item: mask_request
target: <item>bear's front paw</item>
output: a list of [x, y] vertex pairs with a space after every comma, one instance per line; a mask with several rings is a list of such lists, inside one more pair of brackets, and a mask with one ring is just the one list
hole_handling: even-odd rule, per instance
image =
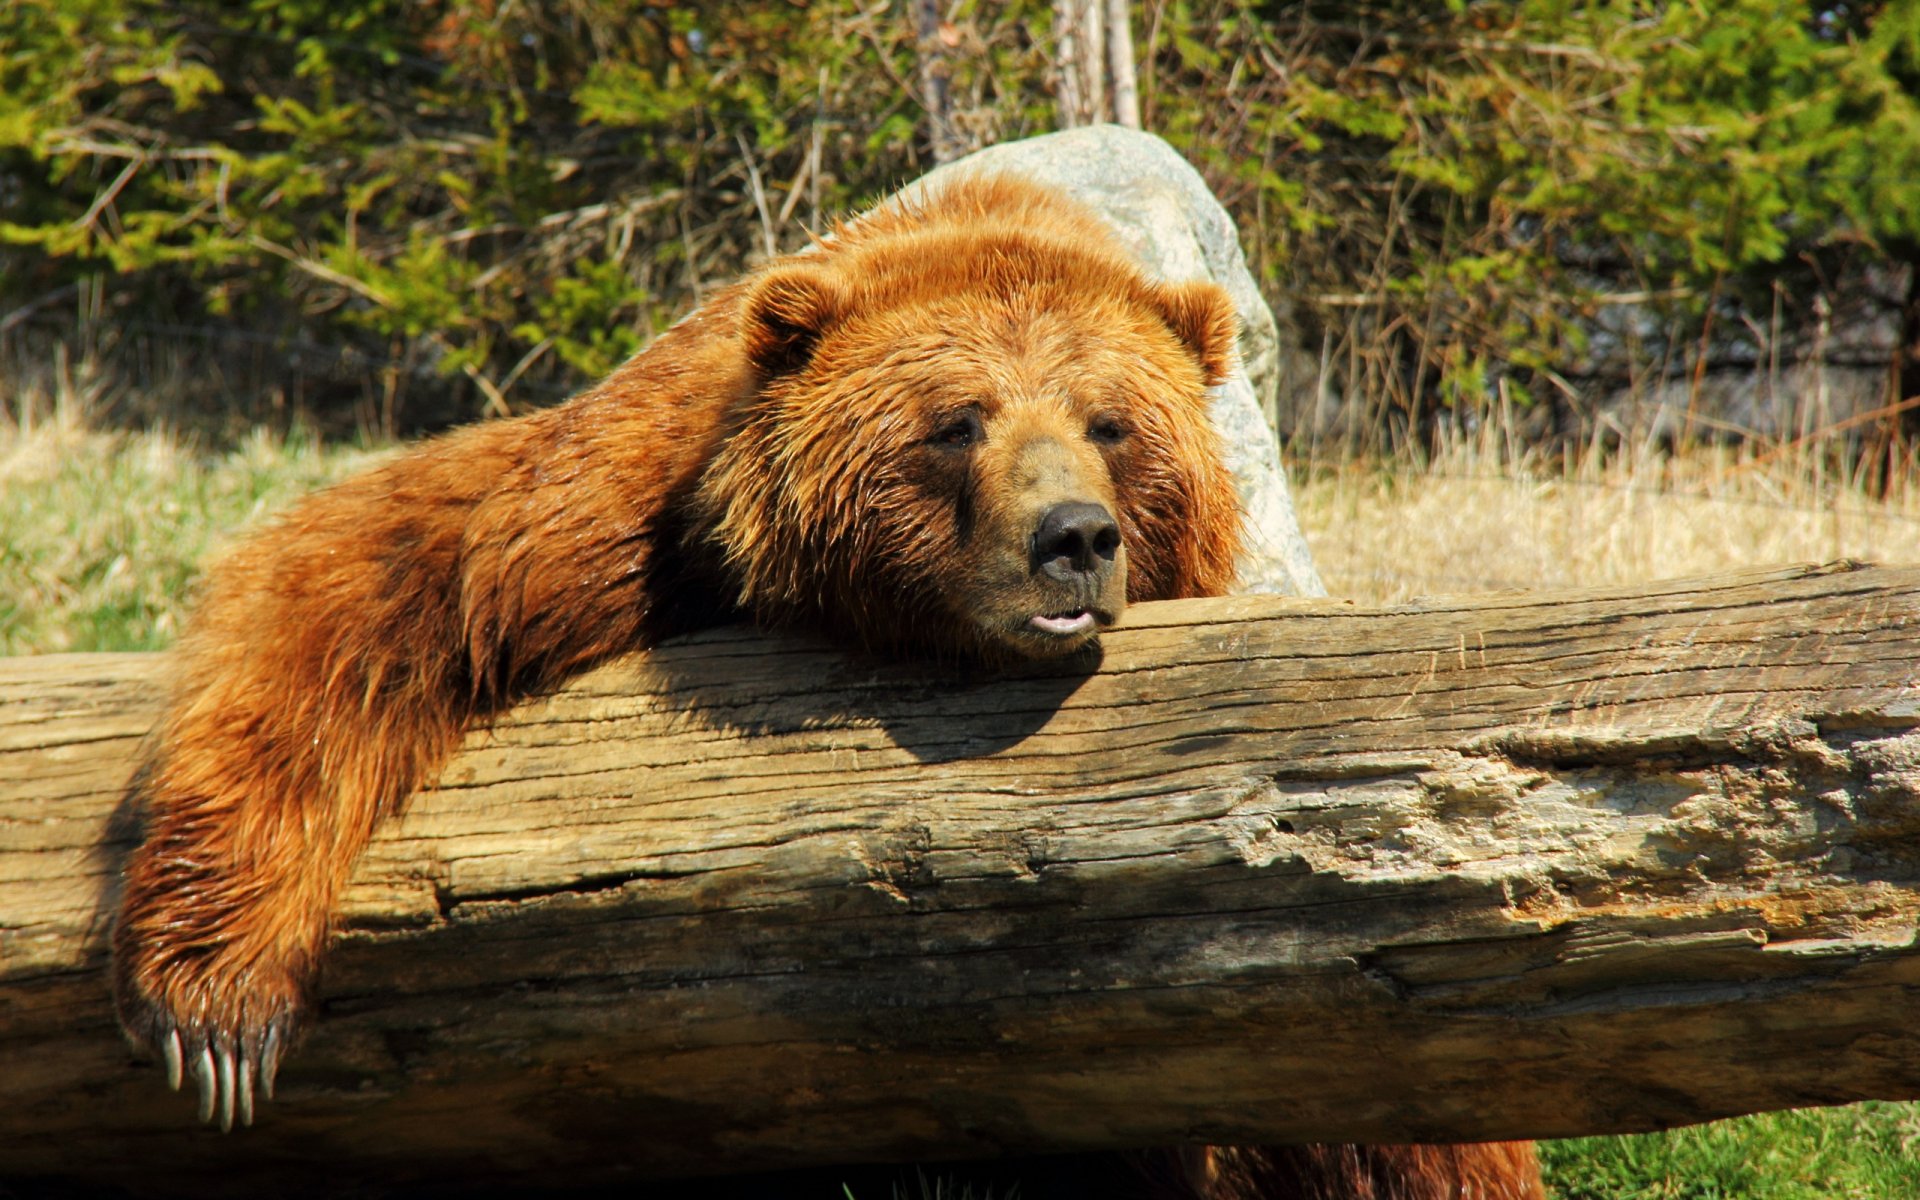
[[120, 1020], [134, 1043], [164, 1061], [169, 1085], [176, 1091], [188, 1076], [198, 1085], [200, 1121], [217, 1121], [223, 1132], [231, 1129], [236, 1119], [244, 1126], [253, 1123], [255, 1086], [271, 1100], [280, 1060], [300, 1028], [301, 1016], [297, 1002], [240, 1002], [224, 1013], [207, 1004], [177, 1007], [163, 999], [146, 994], [123, 981], [119, 999]]

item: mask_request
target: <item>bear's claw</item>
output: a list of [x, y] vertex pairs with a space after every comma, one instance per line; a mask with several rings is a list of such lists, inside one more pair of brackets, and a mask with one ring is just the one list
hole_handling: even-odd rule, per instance
[[286, 1012], [240, 1034], [183, 1025], [164, 1013], [152, 1012], [147, 1026], [154, 1034], [145, 1041], [156, 1050], [165, 1067], [169, 1086], [176, 1092], [189, 1077], [198, 1093], [198, 1118], [205, 1123], [217, 1122], [224, 1133], [235, 1125], [250, 1126], [255, 1115], [255, 1085], [267, 1100], [273, 1098], [279, 1062], [292, 1034], [294, 1017]]
[[162, 1044], [162, 1051], [167, 1071], [168, 1084], [171, 1090], [178, 1091], [182, 1082], [183, 1054], [181, 1041], [177, 1030], [169, 1030]]

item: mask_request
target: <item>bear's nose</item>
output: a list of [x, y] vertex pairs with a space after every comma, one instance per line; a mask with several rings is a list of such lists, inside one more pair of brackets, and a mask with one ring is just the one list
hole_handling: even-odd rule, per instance
[[1112, 566], [1120, 543], [1119, 528], [1109, 513], [1102, 505], [1086, 502], [1067, 502], [1054, 505], [1043, 514], [1035, 530], [1033, 542], [1035, 566], [1037, 570], [1061, 582], [1073, 583], [1086, 576], [1100, 573]]

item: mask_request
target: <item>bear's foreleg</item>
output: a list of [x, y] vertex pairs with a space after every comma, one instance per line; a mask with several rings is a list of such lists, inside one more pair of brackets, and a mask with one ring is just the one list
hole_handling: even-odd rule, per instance
[[250, 1121], [256, 1084], [270, 1097], [276, 1069], [305, 1011], [337, 899], [374, 828], [438, 770], [470, 722], [604, 654], [640, 643], [651, 536], [662, 490], [633, 487], [634, 465], [578, 444], [577, 427], [552, 413], [473, 429], [315, 496], [239, 546], [209, 573], [192, 627], [177, 652], [173, 701], [131, 790], [144, 815], [146, 841], [128, 860], [114, 944], [120, 1018], [133, 1040], [161, 1056], [176, 1087], [184, 1074], [198, 1082], [203, 1119]]

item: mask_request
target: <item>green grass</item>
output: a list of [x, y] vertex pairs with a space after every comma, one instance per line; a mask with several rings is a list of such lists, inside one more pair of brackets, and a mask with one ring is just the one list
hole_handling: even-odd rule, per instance
[[1541, 1143], [1541, 1154], [1554, 1197], [1560, 1200], [1899, 1200], [1920, 1196], [1920, 1154], [1913, 1153], [1920, 1138], [1920, 1105], [1872, 1102], [1843, 1107], [1765, 1114], [1640, 1136], [1583, 1138]]
[[[0, 413], [0, 654], [159, 649], [174, 639], [201, 559], [233, 533], [307, 491], [368, 464], [383, 452], [322, 444], [312, 438], [252, 436], [224, 454], [200, 451], [164, 434], [111, 434], [95, 431], [64, 410], [40, 421], [9, 421]], [[1920, 1105], [1871, 1103], [1842, 1108], [1771, 1114], [1643, 1136], [1571, 1139], [1542, 1145], [1550, 1185], [1557, 1200], [1920, 1200]], [[922, 1180], [927, 1197], [965, 1196], [950, 1180]], [[1374, 512], [1368, 523], [1391, 529], [1413, 518]], [[1312, 484], [1302, 495], [1309, 536], [1317, 503]], [[1408, 513], [1423, 502], [1418, 480], [1404, 488]], [[1402, 560], [1402, 570], [1440, 569]]]

